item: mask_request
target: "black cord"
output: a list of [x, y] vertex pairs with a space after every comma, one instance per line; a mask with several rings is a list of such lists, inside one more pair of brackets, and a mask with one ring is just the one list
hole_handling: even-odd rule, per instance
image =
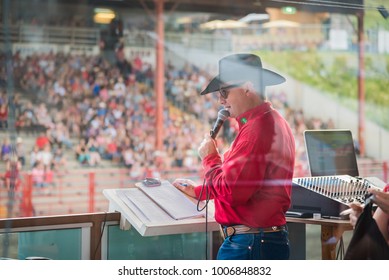
[[[220, 165], [217, 165], [213, 167], [205, 174], [202, 186], [197, 202], [197, 211], [201, 211], [205, 209], [205, 216], [206, 214], [205, 221], [206, 225], [205, 229], [206, 237], [206, 244], [205, 248], [206, 252], [206, 261], [208, 258], [208, 205], [210, 198], [210, 192], [209, 188], [208, 183], [205, 178], [207, 178], [215, 169], [220, 168]], [[203, 195], [204, 190], [205, 188], [206, 194], [205, 206], [200, 209], [200, 202]]]
[[[205, 239], [206, 237], [205, 244], [205, 257], [207, 261], [208, 259], [208, 205], [210, 198], [210, 192], [205, 178], [204, 178], [202, 186], [197, 203], [197, 211], [201, 212], [202, 211], [205, 209]], [[205, 204], [200, 210], [200, 202], [205, 188], [206, 196]]]
[[[209, 196], [209, 191], [208, 187], [206, 183], [206, 179], [204, 179], [203, 182], [202, 187], [200, 191], [199, 198], [197, 200], [197, 211], [201, 212], [202, 211], [205, 209], [207, 210], [208, 203], [210, 199]], [[200, 206], [201, 198], [203, 196], [204, 188], [206, 192], [206, 197], [205, 204], [200, 210]]]
[[103, 234], [105, 229], [108, 213], [109, 212], [105, 212], [105, 214], [103, 224], [100, 235], [98, 244], [97, 245], [95, 249], [94, 256], [93, 254], [95, 260], [96, 256], [96, 255], [99, 248], [101, 244]]
[[336, 259], [341, 260], [344, 258], [344, 245], [343, 236], [341, 236], [339, 242], [339, 246], [337, 252]]

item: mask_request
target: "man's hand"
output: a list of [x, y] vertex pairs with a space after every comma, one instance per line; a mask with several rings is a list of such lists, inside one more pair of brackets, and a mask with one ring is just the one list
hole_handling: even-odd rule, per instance
[[196, 195], [194, 190], [195, 184], [192, 180], [186, 179], [176, 179], [172, 184], [178, 189], [187, 195], [193, 198], [196, 198]]
[[201, 143], [198, 149], [198, 153], [200, 157], [202, 160], [208, 155], [213, 154], [217, 154], [218, 152], [216, 145], [216, 141], [213, 139], [208, 135], [207, 134]]
[[349, 205], [351, 209], [350, 217], [350, 222], [353, 227], [355, 227], [357, 221], [359, 217], [363, 211], [363, 207], [360, 204], [356, 203], [352, 203]]

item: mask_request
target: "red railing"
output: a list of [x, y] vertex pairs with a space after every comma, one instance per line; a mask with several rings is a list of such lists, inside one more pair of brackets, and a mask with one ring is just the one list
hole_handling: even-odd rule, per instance
[[95, 172], [90, 172], [89, 175], [89, 212], [94, 212], [95, 206]]

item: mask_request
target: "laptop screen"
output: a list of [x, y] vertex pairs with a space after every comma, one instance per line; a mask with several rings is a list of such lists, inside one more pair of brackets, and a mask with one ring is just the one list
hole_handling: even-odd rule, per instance
[[351, 131], [349, 130], [306, 130], [304, 133], [306, 148], [311, 175], [312, 176], [350, 175], [355, 177], [359, 175], [354, 144]]

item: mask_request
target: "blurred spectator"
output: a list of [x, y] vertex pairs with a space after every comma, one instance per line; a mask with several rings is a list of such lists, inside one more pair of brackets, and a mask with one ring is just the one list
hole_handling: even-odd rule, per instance
[[37, 159], [39, 150], [40, 151], [38, 146], [36, 145], [35, 144], [30, 153], [30, 168], [33, 168], [36, 164], [38, 160]]
[[124, 80], [122, 76], [120, 76], [115, 84], [113, 90], [114, 88], [114, 96], [118, 97], [122, 97], [125, 96], [126, 91], [126, 87], [124, 83]]
[[115, 140], [116, 139], [109, 136], [107, 138], [107, 142], [104, 154], [103, 153], [103, 158], [106, 159], [111, 160], [117, 163], [120, 162], [121, 158], [121, 154], [118, 150], [117, 142], [116, 144]]
[[41, 125], [48, 129], [48, 128], [52, 128], [54, 125], [53, 121], [51, 117], [48, 112], [48, 110], [45, 103], [40, 103], [39, 107], [36, 110], [36, 114], [38, 122]]
[[23, 105], [21, 99], [20, 93], [16, 93], [13, 99], [13, 105], [15, 109], [15, 115], [20, 115], [22, 111]]
[[22, 111], [23, 119], [22, 117], [23, 121], [24, 127], [32, 127], [37, 124], [38, 124], [38, 120], [36, 116], [33, 108], [33, 104], [29, 101], [28, 100], [25, 106]]
[[5, 137], [1, 146], [1, 160], [4, 161], [8, 160], [10, 157], [12, 149], [12, 144], [11, 146], [10, 139], [7, 137]]
[[123, 161], [125, 167], [131, 170], [131, 169], [133, 166], [135, 161], [134, 158], [134, 151], [130, 148], [132, 147], [126, 147], [123, 151], [122, 153]]
[[52, 151], [51, 146], [52, 145], [48, 144], [44, 146], [43, 150], [38, 151], [36, 159], [40, 162], [43, 163], [45, 170], [47, 170], [51, 169], [52, 164], [53, 160], [53, 155]]
[[67, 166], [67, 160], [65, 156], [61, 147], [60, 146], [56, 148], [53, 156], [52, 165], [52, 170], [58, 172], [65, 171]]
[[8, 104], [6, 103], [4, 103], [0, 105], [0, 129], [4, 129], [3, 130], [8, 128]]
[[33, 184], [35, 187], [39, 187], [40, 188], [48, 186], [48, 184], [46, 181], [46, 174], [44, 166], [42, 162], [38, 161], [37, 161], [31, 171], [32, 178]]
[[50, 145], [50, 141], [48, 136], [47, 136], [45, 132], [42, 131], [36, 139], [35, 144], [39, 149], [40, 150], [42, 150], [46, 147], [44, 146]]
[[137, 161], [136, 161], [130, 170], [129, 175], [131, 179], [136, 180], [144, 179], [146, 176], [146, 171], [144, 165], [144, 163]]
[[4, 184], [7, 190], [11, 190], [12, 187], [14, 191], [18, 191], [20, 187], [21, 183], [20, 171], [22, 167], [22, 166], [19, 160], [15, 157], [11, 158], [6, 161], [6, 171], [4, 175]]
[[89, 155], [89, 165], [91, 166], [95, 166], [99, 165], [101, 161], [101, 157], [99, 153], [99, 149], [98, 144], [95, 138], [91, 137], [88, 141], [87, 143], [87, 147]]
[[82, 165], [89, 165], [90, 159], [90, 157], [86, 143], [86, 140], [83, 138], [82, 137], [79, 141], [79, 142], [75, 148], [75, 153], [77, 161]]
[[29, 134], [31, 132], [30, 129], [25, 129], [31, 127], [28, 127], [28, 120], [26, 116], [26, 114], [19, 114], [21, 115], [17, 115], [15, 123], [15, 127], [18, 134], [23, 130], [24, 130]]
[[55, 124], [54, 128], [50, 129], [49, 131], [50, 135], [50, 139], [52, 139], [53, 143], [60, 147], [64, 147], [68, 149], [72, 149], [73, 144], [70, 138], [68, 129], [66, 127], [62, 122], [59, 122]]
[[6, 90], [2, 88], [4, 87], [0, 87], [0, 105], [7, 103], [6, 101], [7, 99], [7, 95], [5, 91]]
[[16, 154], [22, 166], [25, 166], [26, 161], [25, 148], [23, 141], [21, 137], [17, 137], [16, 142]]

